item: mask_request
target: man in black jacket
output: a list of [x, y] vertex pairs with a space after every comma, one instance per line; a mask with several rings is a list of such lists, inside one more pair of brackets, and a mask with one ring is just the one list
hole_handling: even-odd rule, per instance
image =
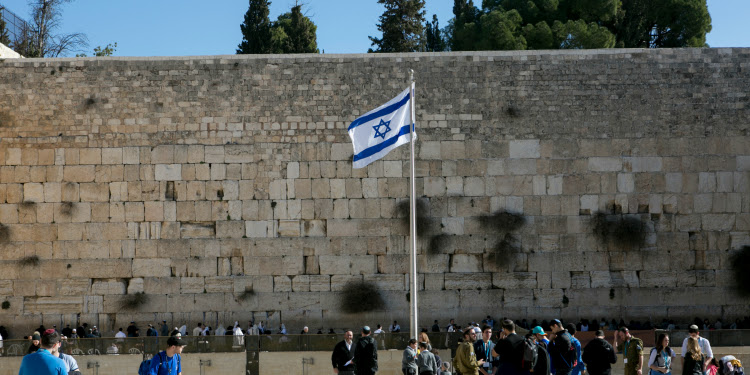
[[577, 355], [572, 343], [572, 337], [568, 331], [564, 329], [561, 321], [557, 319], [553, 319], [550, 323], [550, 328], [552, 332], [550, 336], [550, 342], [548, 348], [549, 353], [556, 375], [569, 375], [576, 363]]
[[378, 369], [377, 358], [378, 360], [377, 351], [377, 345], [374, 339], [370, 335], [371, 331], [369, 326], [363, 326], [361, 336], [355, 346], [354, 355], [355, 373], [358, 375], [374, 375]]
[[609, 365], [616, 363], [617, 358], [613, 347], [604, 338], [604, 332], [601, 330], [597, 330], [595, 334], [596, 338], [589, 342], [584, 349], [583, 354], [583, 360], [587, 367], [589, 375], [609, 375], [611, 372], [611, 366]]
[[331, 357], [334, 374], [345, 375], [354, 375], [353, 352], [353, 332], [350, 330], [345, 332], [344, 336], [344, 340], [336, 344]]

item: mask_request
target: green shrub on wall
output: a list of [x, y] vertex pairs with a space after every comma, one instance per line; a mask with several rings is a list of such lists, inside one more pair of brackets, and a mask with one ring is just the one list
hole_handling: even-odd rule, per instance
[[373, 311], [384, 307], [384, 301], [377, 286], [373, 282], [360, 281], [348, 282], [344, 287], [341, 298], [341, 309], [347, 313], [357, 313]]
[[746, 245], [733, 253], [730, 257], [730, 262], [733, 273], [734, 274], [735, 288], [739, 295], [750, 296], [750, 272], [747, 271], [750, 269], [750, 246]]

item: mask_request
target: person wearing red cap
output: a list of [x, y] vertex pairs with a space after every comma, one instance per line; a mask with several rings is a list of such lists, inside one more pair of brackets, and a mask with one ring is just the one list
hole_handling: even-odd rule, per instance
[[41, 348], [34, 353], [28, 354], [23, 358], [19, 372], [19, 375], [67, 375], [67, 367], [63, 361], [52, 354], [52, 351], [58, 350], [61, 342], [60, 335], [54, 329], [49, 329], [44, 331], [41, 337]]

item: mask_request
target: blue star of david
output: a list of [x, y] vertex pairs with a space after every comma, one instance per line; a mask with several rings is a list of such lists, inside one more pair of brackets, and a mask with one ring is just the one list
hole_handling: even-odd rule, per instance
[[[387, 136], [386, 135], [391, 129], [389, 125], [391, 121], [386, 122], [381, 119], [379, 124], [374, 126], [373, 127], [375, 131], [375, 138], [380, 137], [383, 139]], [[381, 127], [385, 127], [385, 131], [380, 131]]]

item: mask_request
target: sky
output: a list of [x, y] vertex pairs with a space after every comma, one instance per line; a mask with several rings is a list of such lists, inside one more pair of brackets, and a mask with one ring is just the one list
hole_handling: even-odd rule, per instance
[[[116, 56], [181, 56], [234, 54], [241, 39], [240, 25], [248, 8], [248, 0], [74, 0], [63, 7], [63, 20], [60, 31], [64, 33], [81, 32], [88, 36], [90, 47], [85, 52], [91, 56], [94, 47], [117, 42]], [[368, 36], [381, 36], [376, 27], [378, 20], [384, 9], [376, 0], [302, 0], [304, 13], [317, 25], [318, 48], [325, 53], [365, 53], [371, 46]], [[745, 19], [750, 13], [750, 0], [707, 0], [713, 29], [707, 36], [707, 42], [712, 47], [750, 47], [750, 35], [744, 26]], [[431, 19], [434, 13], [438, 16], [440, 27], [444, 27], [452, 16], [453, 0], [426, 0], [427, 19]], [[0, 0], [1, 4], [23, 18], [29, 19], [28, 0]], [[275, 20], [280, 13], [288, 12], [294, 4], [295, 0], [271, 0], [270, 19]]]

